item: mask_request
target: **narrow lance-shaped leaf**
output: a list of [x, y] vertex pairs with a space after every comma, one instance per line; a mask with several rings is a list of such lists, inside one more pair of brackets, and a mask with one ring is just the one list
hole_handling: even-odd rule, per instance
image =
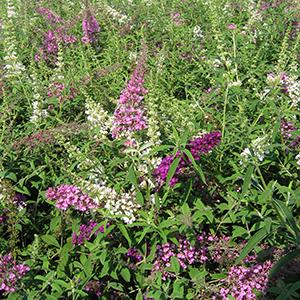
[[184, 152], [190, 160], [191, 161], [193, 166], [195, 170], [198, 174], [203, 182], [206, 184], [206, 180], [203, 172], [200, 166], [196, 163], [194, 158], [191, 152], [187, 149], [185, 149]]
[[167, 178], [166, 177], [166, 182], [167, 186], [168, 186], [175, 173], [178, 166], [181, 158], [179, 157], [178, 157], [174, 159], [168, 171]]
[[251, 237], [246, 245], [241, 252], [240, 256], [239, 256], [235, 262], [235, 264], [237, 264], [241, 262], [254, 248], [257, 245], [268, 235], [268, 232], [266, 228], [264, 227], [257, 232]]

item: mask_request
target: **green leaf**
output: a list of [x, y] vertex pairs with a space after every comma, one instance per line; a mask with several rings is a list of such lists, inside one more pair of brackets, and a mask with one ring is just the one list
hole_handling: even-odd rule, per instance
[[54, 236], [48, 235], [44, 235], [41, 237], [43, 241], [49, 245], [52, 245], [58, 248], [60, 248], [60, 246], [58, 242]]
[[109, 270], [109, 261], [105, 261], [104, 263], [99, 277], [101, 278], [107, 275]]
[[234, 229], [232, 233], [232, 238], [239, 237], [241, 237], [245, 235], [246, 234], [248, 234], [248, 231], [244, 228], [240, 226], [233, 226]]
[[175, 173], [180, 161], [181, 157], [176, 157], [173, 161], [168, 171], [167, 177], [166, 180], [166, 185], [169, 186], [169, 184]]
[[177, 258], [173, 256], [172, 258], [171, 256], [171, 268], [174, 273], [179, 274], [180, 270], [180, 265]]
[[254, 169], [254, 166], [250, 165], [247, 169], [244, 180], [242, 188], [241, 198], [243, 198], [247, 192], [250, 186], [251, 181], [251, 177], [253, 173]]
[[129, 270], [127, 269], [129, 268], [122, 268], [121, 272], [120, 273], [124, 280], [128, 282], [130, 282], [131, 275]]
[[296, 237], [300, 235], [299, 227], [298, 226], [294, 218], [292, 213], [287, 206], [283, 202], [279, 200], [273, 199], [273, 203], [276, 210], [279, 216], [283, 223], [284, 224], [285, 224]]
[[119, 224], [118, 227], [120, 230], [122, 234], [126, 239], [129, 245], [130, 248], [132, 243], [130, 237], [126, 228], [123, 224]]
[[187, 149], [186, 148], [183, 152], [185, 153], [192, 163], [193, 166], [196, 172], [197, 172], [200, 177], [202, 181], [202, 182], [206, 184], [206, 181], [205, 176], [201, 168], [196, 162], [194, 159], [194, 158], [191, 152]]
[[227, 277], [227, 275], [223, 273], [214, 273], [216, 274], [211, 274], [211, 278], [214, 280], [216, 280], [223, 279]]
[[300, 256], [300, 249], [297, 249], [293, 251], [280, 258], [274, 265], [272, 268], [269, 273], [269, 277], [272, 277], [277, 274], [280, 269], [289, 262], [295, 258], [299, 256]]
[[246, 245], [241, 252], [240, 256], [239, 256], [235, 262], [235, 264], [237, 264], [241, 262], [254, 248], [257, 245], [268, 235], [268, 233], [265, 227], [264, 227], [257, 232], [251, 237]]
[[205, 278], [205, 277], [208, 273], [207, 271], [198, 269], [196, 268], [191, 268], [189, 272], [189, 274], [192, 280], [195, 282], [199, 281]]
[[16, 174], [12, 172], [4, 171], [5, 172], [0, 172], [0, 177], [3, 178], [11, 179], [12, 181], [17, 182], [17, 178]]
[[114, 282], [109, 282], [109, 287], [111, 287], [116, 290], [122, 291], [123, 293], [124, 289], [123, 287], [120, 283]]
[[172, 297], [177, 298], [183, 299], [184, 297], [184, 288], [183, 283], [180, 279], [176, 279], [173, 285]]
[[134, 170], [133, 165], [131, 165], [128, 170], [128, 178], [130, 182], [133, 186], [138, 187], [138, 184], [136, 175]]
[[135, 300], [143, 300], [143, 295], [141, 291], [140, 290], [136, 296]]

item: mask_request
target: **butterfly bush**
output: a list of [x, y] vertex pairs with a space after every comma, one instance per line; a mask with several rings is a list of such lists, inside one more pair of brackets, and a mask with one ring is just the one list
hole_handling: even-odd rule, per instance
[[3, 41], [4, 47], [3, 51], [4, 69], [4, 76], [7, 78], [14, 78], [19, 77], [25, 72], [25, 67], [18, 56], [18, 45], [16, 36], [15, 25], [15, 18], [17, 17], [16, 8], [13, 1], [7, 1], [7, 19], [4, 19], [3, 28], [4, 37]]
[[99, 24], [96, 19], [89, 10], [88, 12], [87, 10], [86, 16], [83, 20], [82, 23], [82, 27], [84, 35], [81, 40], [82, 42], [86, 44], [88, 43], [92, 43], [96, 42], [97, 38], [97, 33], [101, 32], [100, 31], [100, 27]]
[[27, 265], [23, 264], [17, 264], [17, 263], [13, 258], [11, 254], [7, 254], [9, 255], [0, 255], [0, 291], [2, 291], [8, 293], [13, 292], [17, 290], [19, 285], [19, 282], [30, 269]]
[[45, 17], [50, 24], [53, 25], [64, 22], [63, 18], [62, 18], [54, 13], [53, 11], [48, 8], [44, 7], [38, 7], [36, 11], [41, 15]]
[[[76, 232], [73, 232], [72, 237], [72, 244], [75, 245], [81, 245], [85, 242], [83, 241], [88, 241], [90, 240], [92, 236], [91, 236], [94, 229], [99, 224], [95, 221], [93, 220], [91, 220], [86, 224], [84, 224], [80, 225], [79, 231], [78, 235]], [[102, 224], [94, 233], [94, 235], [98, 235], [100, 233], [104, 233], [104, 227]]]
[[112, 134], [113, 138], [120, 138], [124, 137], [131, 141], [132, 138], [132, 133], [143, 130], [147, 127], [147, 122], [143, 106], [142, 101], [147, 92], [143, 85], [144, 81], [145, 70], [144, 69], [145, 59], [143, 56], [135, 69], [125, 89], [121, 93], [117, 106], [114, 112], [114, 117], [112, 129]]
[[107, 113], [109, 112], [105, 111], [101, 104], [94, 101], [90, 99], [87, 99], [85, 105], [85, 113], [87, 117], [88, 125], [89, 123], [90, 128], [94, 134], [94, 139], [97, 139], [102, 140], [106, 139], [110, 132], [112, 123], [112, 117]]
[[86, 212], [97, 208], [97, 204], [86, 194], [85, 194], [76, 186], [63, 184], [58, 187], [54, 188], [48, 188], [46, 195], [48, 199], [56, 201], [56, 208], [64, 211], [71, 207], [74, 207], [74, 209], [79, 211]]
[[[184, 172], [185, 168], [189, 167], [190, 163], [189, 159], [185, 157], [178, 151], [175, 155], [169, 155], [162, 159], [161, 163], [158, 167], [154, 169], [153, 174], [159, 184], [161, 185], [165, 183], [169, 169], [172, 163], [176, 157], [180, 157], [180, 160], [174, 175], [171, 179], [169, 184], [172, 186], [179, 182], [180, 178], [179, 178]], [[189, 142], [186, 147], [191, 153], [193, 157], [196, 161], [200, 160], [201, 156], [208, 153], [220, 143], [221, 139], [221, 133], [217, 131], [213, 132], [202, 135], [204, 136], [197, 137]]]
[[269, 145], [267, 142], [268, 138], [267, 136], [261, 136], [263, 137], [259, 137], [252, 141], [250, 147], [245, 148], [241, 154], [240, 155], [242, 159], [241, 159], [240, 163], [241, 165], [245, 165], [252, 159], [256, 160], [257, 161], [262, 162], [267, 154], [270, 153], [268, 149]]
[[297, 129], [294, 124], [294, 123], [286, 121], [287, 120], [282, 120], [281, 123], [281, 134], [285, 142], [288, 142], [290, 147], [292, 148], [296, 148], [300, 146], [300, 135], [294, 136], [293, 137], [293, 132], [297, 130]]
[[138, 210], [141, 206], [135, 201], [136, 197], [136, 193], [133, 191], [126, 193], [125, 192], [118, 194], [114, 189], [110, 189], [110, 192], [107, 198], [106, 202], [105, 207], [109, 212], [111, 215], [118, 218], [118, 217], [122, 219], [124, 223], [129, 224], [130, 224], [136, 221], [136, 214]]
[[220, 293], [223, 300], [227, 300], [229, 295], [233, 296], [237, 300], [254, 300], [258, 298], [255, 293], [255, 289], [265, 295], [268, 284], [268, 275], [272, 265], [272, 261], [267, 261], [262, 264], [255, 264], [249, 267], [245, 266], [232, 266], [229, 271], [227, 278], [222, 282], [227, 286], [221, 288]]
[[130, 22], [130, 18], [125, 14], [121, 12], [118, 11], [112, 7], [106, 4], [104, 7], [104, 8], [107, 13], [111, 18], [119, 23], [119, 25], [123, 25]]
[[281, 89], [281, 92], [287, 95], [291, 100], [291, 106], [294, 107], [298, 105], [300, 101], [300, 81], [297, 76], [293, 75], [289, 75], [285, 72], [280, 72], [277, 76], [273, 73], [268, 73], [267, 76], [267, 83], [272, 86], [276, 86], [279, 85]]
[[185, 239], [181, 239], [178, 246], [173, 243], [166, 243], [161, 245], [157, 245], [156, 257], [153, 264], [152, 273], [153, 274], [157, 272], [161, 272], [163, 281], [175, 275], [165, 269], [171, 266], [171, 258], [173, 257], [177, 258], [181, 268], [186, 269], [188, 265], [192, 265], [199, 261], [203, 262], [202, 258], [206, 258], [203, 253], [200, 254], [195, 247], [190, 244], [190, 242]]

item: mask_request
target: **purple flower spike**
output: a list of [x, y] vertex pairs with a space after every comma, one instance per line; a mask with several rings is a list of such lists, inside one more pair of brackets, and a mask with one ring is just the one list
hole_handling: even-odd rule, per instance
[[[190, 151], [192, 155], [195, 160], [200, 160], [201, 156], [208, 153], [221, 142], [221, 132], [213, 132], [204, 135], [193, 140], [188, 143], [186, 148]], [[175, 156], [169, 155], [162, 159], [161, 163], [158, 167], [154, 169], [153, 174], [159, 184], [161, 185], [165, 183], [169, 169], [175, 157], [177, 157], [181, 154], [178, 151]], [[179, 176], [183, 173], [185, 169], [189, 167], [189, 158], [182, 156], [180, 160], [174, 175], [170, 181], [170, 186], [174, 186], [179, 180]]]
[[92, 43], [96, 41], [96, 35], [99, 31], [100, 33], [100, 28], [99, 24], [93, 15], [88, 10], [86, 17], [83, 19], [82, 24], [84, 35], [81, 40], [82, 40], [82, 42], [86, 44], [88, 43]]
[[118, 103], [114, 113], [114, 117], [112, 133], [113, 138], [117, 138], [124, 137], [129, 138], [133, 132], [140, 131], [147, 128], [147, 122], [146, 118], [144, 114], [144, 109], [141, 103], [147, 91], [143, 86], [144, 80], [144, 73], [145, 73], [143, 65], [145, 60], [142, 60], [138, 65], [134, 71], [125, 89], [121, 93]]

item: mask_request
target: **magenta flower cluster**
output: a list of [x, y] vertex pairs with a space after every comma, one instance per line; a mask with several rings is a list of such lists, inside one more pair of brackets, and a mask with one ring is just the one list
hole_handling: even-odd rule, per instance
[[296, 148], [300, 146], [300, 135], [293, 137], [293, 132], [297, 130], [297, 129], [292, 122], [287, 122], [286, 120], [282, 120], [281, 123], [281, 134], [283, 138], [285, 141], [291, 143], [288, 145], [292, 148]]
[[197, 249], [193, 246], [191, 244], [187, 239], [183, 238], [179, 240], [178, 246], [173, 243], [166, 243], [161, 245], [157, 245], [156, 257], [153, 264], [152, 273], [161, 272], [163, 281], [175, 275], [165, 269], [171, 266], [171, 258], [173, 257], [177, 258], [181, 268], [186, 269], [188, 265], [192, 265], [197, 262], [204, 263], [207, 259], [206, 253], [206, 249]]
[[55, 30], [56, 31], [50, 30], [48, 30], [44, 35], [42, 46], [39, 48], [37, 53], [36, 53], [34, 58], [36, 62], [38, 62], [42, 59], [46, 61], [52, 60], [56, 61], [57, 56], [58, 52], [58, 45], [60, 42], [66, 44], [68, 44], [75, 43], [77, 39], [76, 38], [75, 36], [66, 34], [64, 27], [60, 27]]
[[[73, 231], [72, 238], [72, 244], [75, 245], [81, 245], [85, 242], [83, 241], [89, 241], [92, 237], [92, 233], [96, 226], [98, 226], [98, 224], [96, 221], [92, 220], [91, 220], [86, 224], [84, 224], [80, 225], [79, 233], [78, 234], [74, 232]], [[104, 226], [102, 225], [94, 232], [94, 236], [99, 234], [100, 233], [104, 233]]]
[[9, 255], [0, 256], [0, 291], [2, 291], [8, 293], [16, 291], [16, 290], [18, 286], [18, 282], [30, 269], [29, 267], [24, 264], [17, 264], [17, 263], [13, 258], [11, 254], [7, 254]]
[[96, 40], [96, 36], [99, 31], [100, 33], [100, 28], [99, 24], [94, 16], [88, 11], [85, 18], [83, 19], [82, 24], [84, 35], [81, 40], [82, 42], [86, 44], [89, 43], [94, 43]]
[[114, 115], [112, 134], [113, 138], [126, 137], [130, 137], [131, 133], [137, 131], [143, 130], [147, 127], [147, 123], [143, 107], [141, 103], [147, 91], [143, 86], [144, 82], [144, 76], [145, 72], [144, 67], [144, 59], [141, 60], [137, 66], [134, 71], [125, 89], [121, 93], [117, 106], [115, 110]]
[[[159, 184], [161, 185], [165, 183], [169, 169], [171, 165], [175, 158], [181, 156], [179, 163], [174, 175], [170, 181], [170, 186], [174, 186], [179, 181], [180, 177], [190, 165], [190, 160], [179, 152], [177, 152], [176, 155], [169, 155], [163, 158], [159, 166], [153, 171], [153, 175], [156, 179]], [[193, 140], [188, 143], [186, 147], [191, 153], [196, 161], [200, 159], [202, 155], [206, 154], [219, 144], [221, 140], [221, 133], [217, 131], [216, 132], [212, 132], [204, 135]]]
[[100, 297], [102, 295], [101, 282], [98, 280], [92, 280], [90, 281], [86, 284], [84, 289], [90, 294], [93, 294], [97, 296], [98, 297]]
[[267, 261], [262, 264], [255, 264], [249, 267], [243, 266], [234, 266], [230, 268], [227, 278], [223, 282], [226, 287], [221, 288], [220, 293], [223, 300], [227, 300], [229, 295], [233, 296], [237, 300], [252, 300], [257, 299], [255, 292], [255, 290], [263, 294], [265, 294], [268, 284], [268, 273], [272, 266], [271, 261]]
[[56, 201], [56, 207], [64, 211], [73, 206], [75, 210], [78, 210], [83, 212], [87, 212], [88, 210], [97, 208], [97, 204], [86, 194], [85, 194], [77, 187], [73, 185], [67, 185], [65, 184], [55, 188], [48, 188], [46, 195], [48, 199]]

